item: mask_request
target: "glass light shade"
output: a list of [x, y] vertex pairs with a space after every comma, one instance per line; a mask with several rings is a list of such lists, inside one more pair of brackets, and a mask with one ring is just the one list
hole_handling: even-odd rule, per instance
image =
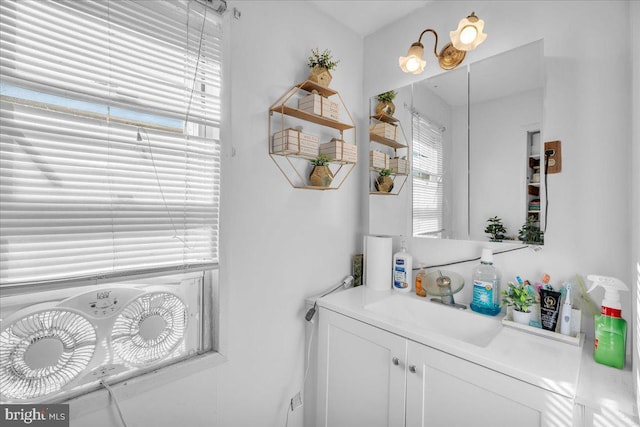
[[399, 57], [399, 64], [403, 72], [407, 73], [418, 74], [423, 73], [426, 63], [422, 58], [424, 50], [423, 44], [417, 43], [413, 43], [409, 49], [407, 55], [403, 57]]
[[460, 20], [458, 27], [455, 31], [451, 31], [450, 34], [451, 41], [454, 47], [459, 50], [466, 51], [472, 50], [484, 41], [487, 37], [487, 35], [483, 33], [484, 21], [477, 18], [473, 12], [471, 15]]

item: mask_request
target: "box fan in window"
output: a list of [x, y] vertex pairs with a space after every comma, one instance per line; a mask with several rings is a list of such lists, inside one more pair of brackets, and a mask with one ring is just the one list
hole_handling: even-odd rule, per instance
[[94, 389], [102, 378], [114, 382], [179, 360], [198, 351], [202, 347], [200, 312], [203, 295], [203, 274], [199, 273], [96, 286], [87, 286], [9, 296], [0, 299], [1, 314], [0, 327], [0, 398], [3, 403], [21, 403], [60, 400]]

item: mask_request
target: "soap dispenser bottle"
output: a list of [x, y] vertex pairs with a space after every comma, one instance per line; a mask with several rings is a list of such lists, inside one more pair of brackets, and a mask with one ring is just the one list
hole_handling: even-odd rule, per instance
[[593, 286], [587, 291], [589, 293], [598, 286], [602, 286], [605, 290], [604, 298], [602, 303], [600, 315], [596, 315], [594, 320], [595, 325], [594, 360], [598, 363], [620, 369], [624, 368], [626, 349], [627, 322], [621, 316], [621, 307], [619, 291], [627, 291], [629, 290], [624, 283], [616, 278], [592, 275], [588, 275], [587, 279], [594, 282]]
[[393, 259], [393, 289], [402, 292], [410, 292], [412, 287], [411, 285], [412, 273], [412, 256], [406, 252], [406, 244], [403, 239], [402, 244], [401, 251], [394, 254]]
[[426, 297], [427, 295], [426, 290], [424, 287], [426, 284], [424, 266], [423, 262], [419, 264], [420, 268], [419, 271], [416, 275], [415, 282], [415, 291], [417, 296], [422, 297]]
[[470, 307], [473, 311], [484, 314], [494, 316], [500, 313], [501, 309], [499, 301], [499, 296], [500, 274], [493, 264], [493, 254], [491, 249], [485, 248], [482, 251], [481, 262], [474, 270], [472, 276], [473, 295]]

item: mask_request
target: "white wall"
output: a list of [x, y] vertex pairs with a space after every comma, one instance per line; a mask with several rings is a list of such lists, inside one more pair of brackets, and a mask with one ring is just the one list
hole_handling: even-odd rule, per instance
[[[547, 89], [543, 119], [543, 140], [562, 140], [563, 172], [549, 177], [549, 217], [544, 249], [540, 252], [519, 251], [497, 256], [495, 260], [506, 280], [517, 275], [538, 280], [545, 271], [558, 284], [579, 274], [595, 273], [619, 277], [628, 284], [632, 284], [629, 262], [631, 214], [629, 200], [631, 192], [631, 126], [629, 85], [631, 81], [629, 51], [629, 1], [548, 1], [508, 2], [475, 1], [471, 8], [468, 2], [435, 2], [365, 39], [364, 53], [365, 63], [365, 97], [385, 87], [398, 87], [440, 72], [433, 58], [422, 76], [403, 74], [397, 65], [397, 60], [425, 27], [432, 27], [442, 35], [455, 28], [459, 19], [473, 11], [484, 20], [488, 38], [479, 48], [468, 53], [466, 61], [476, 61], [539, 39], [544, 39]], [[429, 265], [479, 255], [483, 243], [413, 239], [410, 248], [415, 258]], [[469, 279], [474, 262], [451, 267]], [[630, 298], [624, 302], [623, 313], [631, 317]], [[603, 293], [596, 293], [595, 298], [600, 301]], [[588, 22], [597, 26], [581, 25]], [[369, 72], [375, 66], [375, 74]]]
[[[308, 75], [307, 58], [312, 48], [329, 49], [340, 62], [333, 74], [332, 88], [338, 90], [360, 128], [365, 125], [362, 86], [362, 39], [306, 2], [229, 1], [229, 15], [235, 6], [242, 12], [239, 20], [231, 19], [230, 39], [229, 71], [225, 76], [225, 87], [230, 89], [230, 110], [223, 113], [231, 128], [224, 140], [220, 253], [223, 308], [222, 351], [228, 359], [226, 363], [180, 380], [158, 385], [152, 390], [126, 398], [121, 404], [128, 425], [167, 427], [183, 426], [260, 427], [284, 426], [289, 399], [302, 388], [305, 337], [304, 300], [336, 284], [351, 271], [351, 256], [358, 251], [363, 230], [360, 195], [367, 191], [358, 171], [354, 171], [338, 191], [313, 191], [293, 189], [268, 155], [268, 110], [271, 104], [294, 84], [304, 81]], [[73, 427], [88, 426], [103, 427], [119, 425], [113, 407], [73, 420]], [[303, 410], [290, 413], [288, 426], [302, 426]], [[124, 396], [128, 392], [120, 388], [117, 392]]]
[[631, 276], [636, 283], [634, 300], [635, 322], [636, 326], [635, 330], [633, 358], [634, 368], [634, 380], [636, 395], [636, 406], [640, 407], [640, 353], [640, 341], [637, 336], [640, 329], [640, 319], [639, 315], [640, 307], [640, 181], [640, 120], [637, 119], [640, 115], [640, 2], [631, 2], [631, 12], [628, 19], [631, 24], [631, 37], [633, 61], [632, 72], [632, 119], [632, 170], [631, 192], [632, 210], [632, 237]]
[[[228, 311], [225, 320], [227, 364], [217, 369], [216, 386], [218, 396], [216, 426], [284, 426], [287, 404], [296, 391], [301, 390], [304, 367], [304, 299], [333, 286], [351, 271], [351, 257], [358, 249], [359, 211], [359, 194], [367, 190], [354, 172], [337, 191], [314, 191], [293, 189], [267, 154], [267, 112], [270, 105], [293, 84], [304, 81], [308, 75], [306, 60], [312, 48], [329, 49], [340, 62], [333, 74], [332, 88], [338, 90], [357, 124], [363, 122], [362, 61], [362, 40], [346, 28], [341, 27], [313, 7], [303, 2], [246, 2], [230, 3], [242, 11], [242, 19], [232, 21], [231, 41], [232, 91], [231, 125], [233, 134], [231, 140], [236, 154], [224, 162], [224, 215], [222, 219], [223, 287], [227, 293]], [[290, 415], [289, 426], [301, 425], [303, 414], [300, 410]]]

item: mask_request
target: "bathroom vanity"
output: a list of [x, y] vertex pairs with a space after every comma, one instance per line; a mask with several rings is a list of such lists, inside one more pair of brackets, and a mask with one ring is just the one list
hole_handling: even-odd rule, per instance
[[411, 294], [401, 294], [390, 291], [372, 291], [359, 287], [320, 299], [319, 333], [317, 426], [324, 426], [523, 426], [595, 426], [593, 414], [594, 398], [588, 411], [578, 396], [584, 348], [502, 326], [500, 316], [493, 318], [466, 310], [459, 310], [436, 304]]

